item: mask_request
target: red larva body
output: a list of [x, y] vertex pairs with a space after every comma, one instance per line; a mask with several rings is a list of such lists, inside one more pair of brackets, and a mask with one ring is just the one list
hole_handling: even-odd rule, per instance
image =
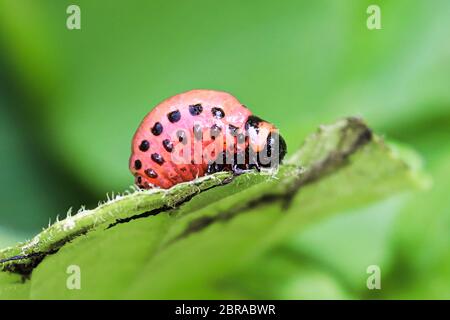
[[[137, 186], [144, 188], [159, 187], [166, 189], [176, 184], [194, 179], [216, 171], [229, 170], [234, 170], [235, 166], [211, 166], [211, 162], [201, 157], [184, 163], [173, 161], [174, 153], [180, 153], [178, 150], [187, 145], [190, 153], [194, 155], [194, 142], [198, 136], [201, 148], [206, 149], [213, 143], [220, 143], [219, 148], [226, 152], [227, 145], [224, 141], [235, 141], [235, 145], [228, 143], [229, 152], [236, 153], [242, 148], [248, 148], [249, 140], [255, 141], [253, 148], [257, 153], [265, 146], [269, 135], [276, 130], [274, 126], [256, 117], [233, 96], [225, 92], [209, 90], [192, 90], [167, 99], [154, 108], [142, 121], [133, 138], [132, 145], [132, 153], [129, 164], [130, 169], [135, 177]], [[280, 161], [284, 154], [286, 148], [284, 142], [280, 137]], [[241, 146], [236, 142], [240, 133], [248, 136]], [[247, 161], [243, 168], [246, 169], [250, 168]], [[215, 138], [222, 134], [220, 142]], [[264, 135], [255, 132], [267, 131]], [[212, 152], [212, 156], [216, 153]]]

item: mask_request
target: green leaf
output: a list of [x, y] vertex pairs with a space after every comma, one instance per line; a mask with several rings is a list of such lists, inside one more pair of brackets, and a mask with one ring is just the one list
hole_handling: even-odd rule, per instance
[[[358, 119], [348, 118], [322, 128], [307, 139], [304, 144], [277, 172], [259, 173], [251, 172], [233, 178], [227, 173], [221, 173], [177, 186], [169, 190], [141, 191], [118, 197], [95, 209], [84, 211], [54, 224], [29, 242], [0, 252], [3, 269], [31, 275], [30, 297], [35, 298], [146, 298], [162, 299], [169, 298], [251, 298], [256, 296], [251, 292], [245, 292], [230, 284], [242, 272], [250, 272], [258, 259], [291, 236], [299, 233], [306, 226], [333, 213], [360, 206], [421, 186], [424, 180], [420, 172], [410, 169], [407, 158], [393, 152]], [[347, 296], [327, 274], [312, 278], [323, 283], [323, 290], [318, 296]], [[81, 290], [67, 290], [67, 267], [74, 264], [81, 268]], [[291, 288], [281, 292], [276, 290], [261, 294], [264, 298], [299, 295], [303, 296], [307, 293], [298, 288]], [[300, 275], [301, 283], [307, 279]]]
[[0, 300], [9, 299], [11, 300], [16, 299], [26, 299], [29, 297], [30, 287], [30, 281], [26, 281], [21, 275], [2, 272], [0, 272]]
[[346, 290], [341, 280], [324, 268], [307, 259], [304, 259], [284, 248], [275, 248], [274, 250], [270, 250], [260, 257], [252, 261], [243, 269], [231, 274], [224, 280], [220, 283], [228, 290], [238, 293], [244, 293], [248, 296], [257, 299], [264, 299], [268, 297], [280, 299], [349, 299], [354, 297], [351, 293]]

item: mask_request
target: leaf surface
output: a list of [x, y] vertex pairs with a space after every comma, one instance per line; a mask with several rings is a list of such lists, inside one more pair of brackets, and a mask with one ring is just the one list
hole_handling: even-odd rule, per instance
[[[250, 272], [260, 258], [287, 238], [300, 233], [308, 225], [334, 213], [364, 205], [421, 186], [425, 180], [420, 171], [411, 169], [406, 153], [395, 153], [359, 119], [349, 118], [320, 128], [317, 132], [309, 136], [303, 145], [277, 172], [261, 173], [249, 172], [233, 178], [227, 173], [221, 173], [177, 186], [169, 190], [141, 191], [118, 197], [95, 209], [81, 212], [51, 226], [29, 242], [0, 252], [3, 269], [30, 275], [30, 298], [151, 298], [155, 299], [198, 298], [253, 298], [255, 293], [238, 290], [237, 280], [239, 272]], [[81, 268], [82, 290], [67, 290], [67, 269], [72, 264]], [[317, 273], [318, 279], [325, 281], [324, 294], [330, 292], [339, 296], [348, 296], [345, 292], [337, 292], [335, 283], [329, 282], [327, 276]], [[291, 296], [300, 290], [291, 287], [283, 296]], [[268, 291], [264, 298], [273, 298]]]

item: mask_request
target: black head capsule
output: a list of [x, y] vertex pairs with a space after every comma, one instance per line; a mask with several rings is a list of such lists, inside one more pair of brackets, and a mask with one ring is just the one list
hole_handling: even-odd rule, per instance
[[258, 154], [258, 164], [262, 167], [271, 168], [278, 167], [284, 158], [287, 152], [287, 146], [285, 141], [281, 135], [280, 136], [277, 132], [271, 131], [267, 137], [266, 144], [262, 150]]

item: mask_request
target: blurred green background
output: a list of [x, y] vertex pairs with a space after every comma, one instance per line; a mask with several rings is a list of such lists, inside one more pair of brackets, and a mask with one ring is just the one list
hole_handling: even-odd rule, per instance
[[[297, 280], [287, 291], [313, 287], [317, 292], [303, 292], [306, 297], [346, 298], [355, 296], [345, 290], [366, 278], [366, 266], [373, 264], [380, 265], [388, 280], [379, 296], [389, 298], [450, 298], [450, 120], [450, 2], [446, 0], [346, 1], [325, 0], [315, 1], [126, 1], [0, 0], [0, 156], [2, 167], [0, 171], [0, 248], [31, 237], [58, 215], [64, 217], [68, 208], [93, 207], [110, 191], [121, 192], [134, 182], [127, 166], [132, 135], [145, 114], [160, 101], [172, 95], [195, 88], [217, 89], [231, 92], [256, 114], [278, 125], [292, 151], [300, 145], [304, 136], [321, 124], [349, 115], [363, 116], [372, 128], [388, 139], [411, 145], [422, 155], [425, 167], [434, 179], [432, 188], [413, 197], [400, 197], [326, 220], [310, 228], [275, 256], [268, 264], [283, 274], [294, 274]], [[381, 7], [382, 30], [368, 30], [366, 9], [372, 3]], [[67, 8], [72, 3], [81, 7], [81, 30], [66, 29]], [[294, 267], [290, 259], [301, 256], [308, 263]]]

